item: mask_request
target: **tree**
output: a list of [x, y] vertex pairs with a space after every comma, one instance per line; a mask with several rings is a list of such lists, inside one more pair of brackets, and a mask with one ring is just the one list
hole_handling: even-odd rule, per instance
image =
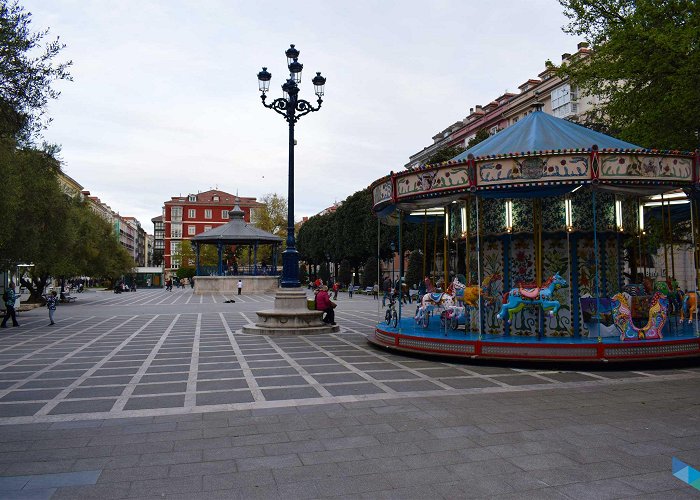
[[[258, 201], [263, 205], [254, 209], [251, 215], [251, 222], [258, 228], [278, 236], [284, 241], [287, 236], [287, 213], [288, 207], [286, 198], [269, 192]], [[258, 247], [257, 254], [258, 261], [270, 264], [272, 261], [272, 249], [270, 245], [263, 245]]]
[[479, 129], [475, 135], [469, 140], [467, 145], [467, 149], [469, 149], [483, 141], [489, 138], [490, 136], [489, 132], [485, 129]]
[[426, 164], [435, 164], [450, 160], [465, 151], [464, 147], [459, 146], [455, 145], [456, 146], [446, 146], [440, 149], [432, 155], [426, 160]]
[[366, 261], [363, 267], [362, 280], [362, 285], [366, 287], [371, 286], [377, 281], [378, 272], [377, 257], [369, 257]]
[[587, 121], [606, 124], [609, 130], [618, 131], [622, 139], [650, 148], [692, 150], [698, 147], [700, 130], [700, 70], [700, 3], [691, 0], [559, 0], [570, 23], [564, 28], [565, 32], [583, 37], [590, 42], [592, 51], [587, 57], [577, 57], [559, 69], [560, 75], [570, 78], [572, 85], [579, 87], [583, 94], [599, 97], [603, 101]]
[[422, 267], [423, 257], [420, 251], [417, 250], [410, 253], [408, 264], [408, 268], [406, 272], [406, 282], [410, 288], [414, 285], [419, 285], [423, 279], [422, 272]]
[[55, 58], [65, 46], [57, 38], [52, 41], [44, 40], [49, 33], [48, 29], [32, 33], [31, 26], [31, 14], [27, 12], [15, 1], [0, 0], [0, 137], [17, 139], [20, 143], [28, 144], [44, 129], [50, 120], [43, 119], [48, 100], [57, 98], [60, 93], [51, 87], [56, 80], [72, 80], [68, 70], [73, 62], [54, 63]]
[[338, 274], [337, 278], [339, 282], [345, 285], [349, 285], [352, 280], [352, 268], [349, 261], [346, 259], [344, 259], [340, 262]]

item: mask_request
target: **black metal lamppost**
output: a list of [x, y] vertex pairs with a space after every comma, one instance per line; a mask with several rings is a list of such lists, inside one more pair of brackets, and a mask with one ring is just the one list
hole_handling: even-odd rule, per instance
[[271, 75], [264, 66], [258, 74], [259, 88], [263, 105], [283, 116], [289, 125], [289, 149], [288, 214], [286, 248], [283, 254], [283, 269], [281, 283], [282, 288], [297, 288], [301, 285], [298, 278], [299, 266], [299, 257], [295, 245], [294, 222], [294, 125], [303, 116], [314, 111], [318, 111], [321, 107], [326, 79], [318, 71], [312, 81], [314, 87], [318, 106], [314, 107], [310, 102], [298, 98], [299, 88], [303, 66], [298, 60], [299, 51], [293, 44], [285, 51], [290, 76], [282, 86], [283, 97], [274, 99], [270, 104], [266, 103], [266, 93], [269, 89]]

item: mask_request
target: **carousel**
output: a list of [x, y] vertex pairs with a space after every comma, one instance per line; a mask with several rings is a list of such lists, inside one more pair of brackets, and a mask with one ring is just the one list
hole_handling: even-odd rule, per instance
[[[697, 314], [698, 224], [700, 155], [675, 151], [649, 150], [537, 111], [447, 162], [393, 173], [372, 183], [373, 209], [379, 219], [398, 226], [399, 253], [402, 257], [401, 228], [408, 224], [423, 224], [425, 256], [433, 246], [432, 265], [424, 260], [422, 283], [407, 286], [422, 289], [417, 306], [391, 301], [369, 341], [377, 346], [402, 351], [472, 358], [574, 361], [617, 361], [700, 356], [700, 331]], [[399, 275], [405, 275], [401, 257]]]

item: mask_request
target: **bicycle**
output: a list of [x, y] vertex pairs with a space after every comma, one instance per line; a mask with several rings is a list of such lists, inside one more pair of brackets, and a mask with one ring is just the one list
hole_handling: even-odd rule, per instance
[[392, 295], [389, 300], [390, 300], [390, 304], [385, 313], [385, 322], [387, 325], [395, 328], [398, 324], [398, 316], [395, 305], [396, 305], [396, 298]]

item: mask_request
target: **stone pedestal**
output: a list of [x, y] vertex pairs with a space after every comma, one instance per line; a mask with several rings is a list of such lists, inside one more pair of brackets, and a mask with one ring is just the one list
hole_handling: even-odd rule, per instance
[[248, 334], [273, 335], [302, 335], [335, 333], [340, 331], [339, 326], [326, 324], [322, 321], [323, 312], [308, 310], [307, 305], [307, 300], [305, 291], [301, 289], [278, 289], [275, 295], [274, 308], [270, 310], [258, 311], [258, 322], [253, 325], [245, 325], [241, 331]]

